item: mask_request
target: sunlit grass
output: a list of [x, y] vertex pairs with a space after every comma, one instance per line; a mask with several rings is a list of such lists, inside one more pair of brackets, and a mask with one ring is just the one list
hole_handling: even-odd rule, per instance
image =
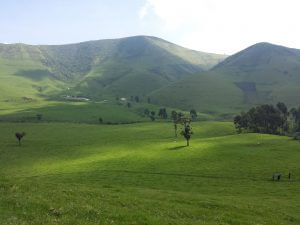
[[[0, 192], [0, 224], [164, 224], [244, 224], [248, 225], [259, 224], [299, 224], [299, 209], [300, 205], [299, 184], [297, 176], [300, 172], [299, 161], [300, 143], [287, 137], [255, 134], [236, 135], [232, 124], [225, 122], [202, 122], [193, 124], [194, 135], [190, 147], [185, 147], [185, 140], [180, 137], [175, 139], [172, 123], [145, 123], [113, 126], [103, 125], [25, 123], [23, 124], [1, 123], [0, 170], [1, 177]], [[17, 144], [13, 132], [25, 130], [27, 133], [20, 148]], [[279, 182], [272, 182], [271, 177], [274, 172], [283, 172], [283, 180]], [[291, 170], [294, 179], [289, 183], [286, 175]]]

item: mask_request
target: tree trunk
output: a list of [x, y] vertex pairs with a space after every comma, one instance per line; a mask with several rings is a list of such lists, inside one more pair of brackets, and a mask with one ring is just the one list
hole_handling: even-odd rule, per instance
[[189, 140], [187, 138], [187, 146], [189, 146]]

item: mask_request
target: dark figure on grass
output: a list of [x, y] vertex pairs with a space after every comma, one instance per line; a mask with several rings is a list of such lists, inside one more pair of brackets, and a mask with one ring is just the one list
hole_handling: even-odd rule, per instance
[[280, 181], [281, 177], [281, 174], [278, 174], [277, 179], [277, 181]]
[[19, 147], [21, 145], [21, 141], [26, 134], [25, 132], [19, 133], [17, 132], [15, 135], [18, 140], [19, 144]]
[[277, 173], [272, 175], [274, 176], [272, 177], [273, 181], [278, 180], [276, 181], [280, 181], [281, 177], [281, 174]]
[[192, 130], [190, 123], [191, 123], [191, 120], [187, 118], [183, 118], [182, 117], [181, 122], [183, 126], [181, 133], [181, 135], [185, 138], [187, 142], [187, 146], [189, 146], [189, 141], [193, 133]]

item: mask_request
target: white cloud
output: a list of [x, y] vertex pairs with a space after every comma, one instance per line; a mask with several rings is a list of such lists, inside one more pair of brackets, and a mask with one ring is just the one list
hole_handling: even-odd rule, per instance
[[145, 5], [142, 6], [138, 13], [141, 20], [142, 19], [143, 19], [147, 16], [150, 9], [150, 5], [149, 2], [146, 2]]
[[144, 6], [140, 11], [140, 18], [144, 19], [151, 14], [153, 14], [160, 19], [159, 28], [165, 31], [168, 37], [179, 44], [188, 47], [199, 50], [222, 53], [232, 53], [257, 42], [264, 41], [300, 48], [300, 29], [298, 29], [300, 18], [298, 11], [300, 7], [300, 1], [296, 0], [198, 0], [147, 0]]

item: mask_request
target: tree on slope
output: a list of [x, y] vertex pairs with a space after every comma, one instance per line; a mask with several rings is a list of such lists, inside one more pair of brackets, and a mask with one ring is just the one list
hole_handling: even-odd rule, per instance
[[171, 113], [172, 120], [174, 125], [175, 136], [177, 139], [177, 129], [178, 117], [178, 113], [177, 112], [173, 110]]
[[20, 133], [18, 132], [16, 133], [15, 134], [15, 135], [19, 143], [19, 147], [21, 145], [21, 141], [26, 134], [25, 132]]
[[155, 119], [155, 111], [151, 111], [150, 116], [150, 118], [153, 122]]
[[190, 110], [190, 116], [191, 116], [193, 120], [197, 118], [198, 114], [197, 116], [197, 113], [195, 109], [191, 109], [193, 110]]
[[149, 116], [150, 114], [150, 110], [146, 108], [145, 110], [144, 108], [144, 115]]
[[158, 113], [158, 117], [159, 116], [163, 119], [167, 119], [168, 115], [167, 116], [167, 112], [165, 108], [160, 108]]
[[183, 126], [181, 133], [181, 135], [185, 138], [187, 142], [187, 146], [189, 146], [189, 141], [193, 133], [192, 131], [191, 124], [191, 119], [187, 118], [183, 118], [182, 117], [181, 122]]

